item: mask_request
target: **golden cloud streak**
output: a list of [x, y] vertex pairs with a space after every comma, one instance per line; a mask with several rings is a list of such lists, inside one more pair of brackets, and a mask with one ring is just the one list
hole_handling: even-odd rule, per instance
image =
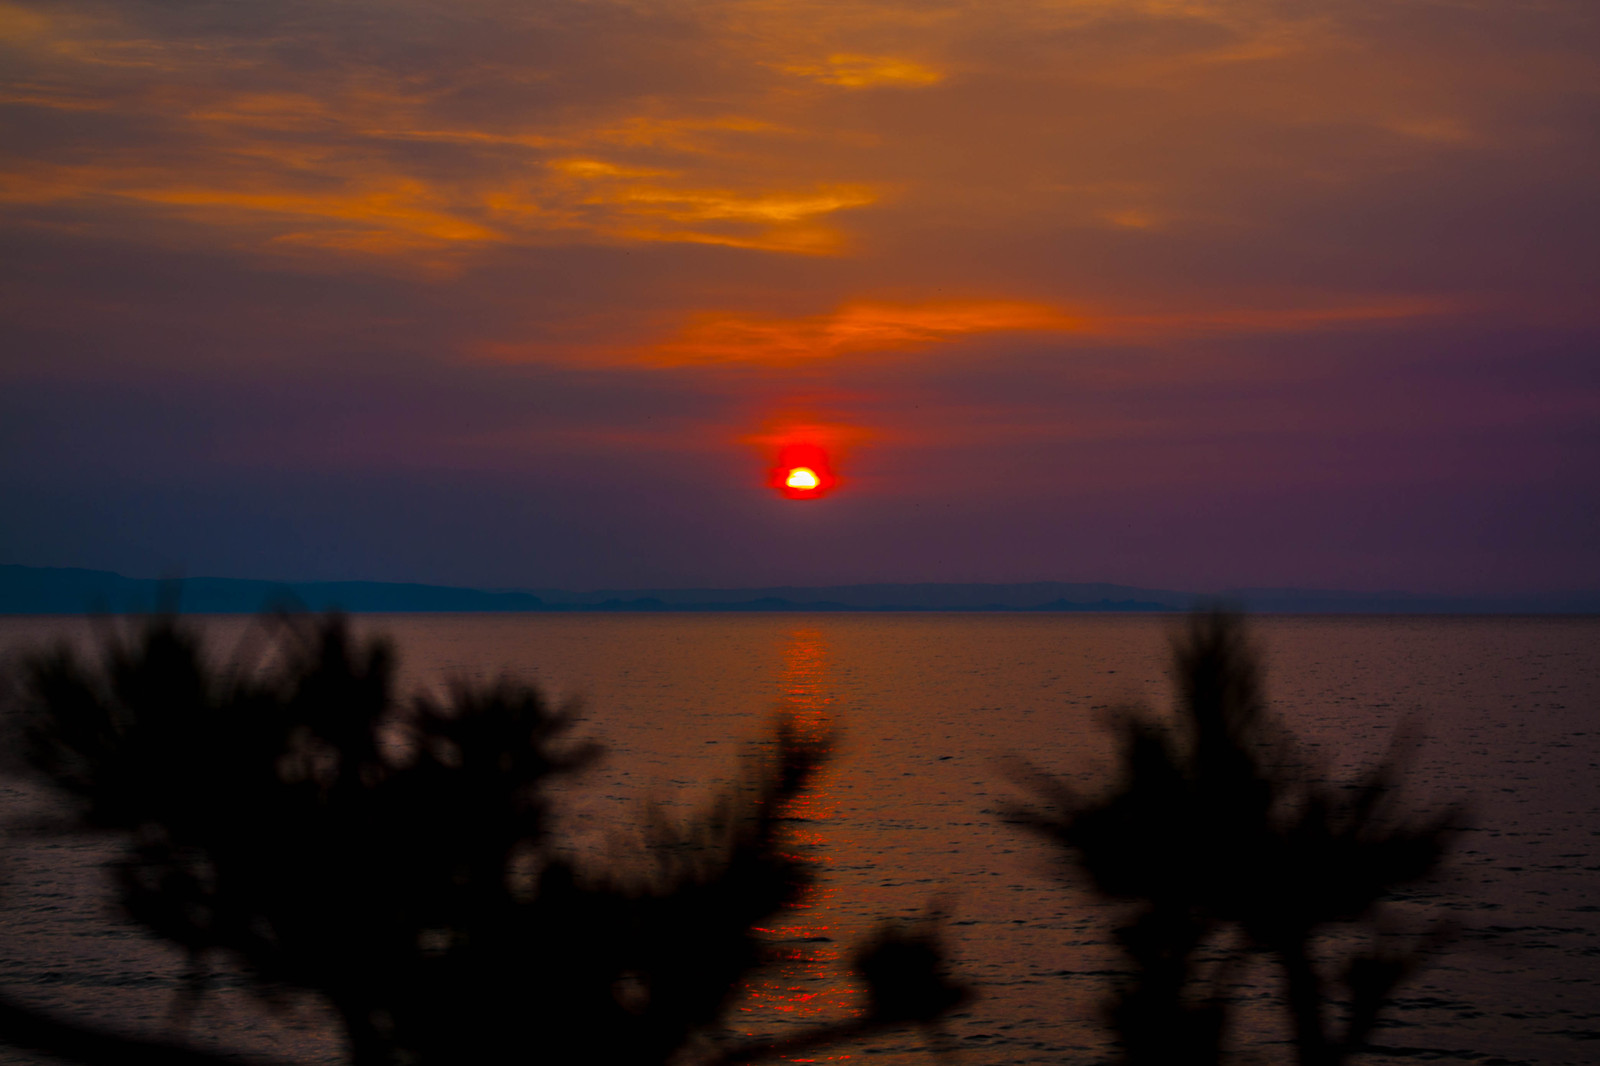
[[1072, 310], [1038, 302], [977, 299], [900, 304], [865, 301], [848, 303], [829, 313], [795, 318], [712, 312], [697, 313], [672, 335], [653, 343], [628, 347], [599, 339], [559, 345], [491, 341], [478, 344], [472, 354], [492, 362], [563, 362], [597, 364], [640, 364], [662, 367], [752, 366], [797, 367], [850, 357], [916, 352], [980, 337], [1008, 334], [1036, 334], [1112, 343], [1136, 343], [1214, 335], [1306, 332], [1373, 325], [1462, 311], [1458, 302], [1431, 298], [1401, 298], [1336, 306], [1273, 308], [1226, 308], [1146, 314]]
[[[121, 200], [166, 207], [211, 224], [253, 230], [264, 224], [275, 231], [268, 239], [356, 249], [364, 244], [349, 235], [364, 232], [372, 246], [414, 246], [505, 240], [502, 234], [457, 212], [439, 190], [419, 181], [396, 179], [366, 183], [353, 182], [338, 192], [316, 193], [276, 187], [268, 181], [246, 185], [238, 174], [220, 174], [214, 184], [199, 184], [170, 172], [86, 166], [47, 168], [0, 175], [0, 201], [15, 203], [52, 203], [75, 199]], [[307, 225], [331, 227], [344, 238], [319, 241], [315, 233], [304, 230]]]
[[868, 191], [848, 189], [805, 196], [782, 195], [748, 196], [730, 192], [704, 192], [655, 188], [634, 188], [600, 201], [640, 208], [650, 214], [657, 214], [676, 221], [717, 220], [746, 220], [773, 223], [797, 222], [814, 216], [872, 203], [877, 198]]
[[823, 227], [785, 227], [754, 236], [745, 237], [687, 229], [653, 228], [642, 227], [623, 231], [619, 235], [623, 240], [641, 242], [686, 243], [805, 255], [835, 255], [845, 250], [844, 238], [837, 231]]
[[270, 191], [229, 190], [199, 187], [171, 187], [124, 191], [120, 194], [132, 199], [180, 207], [230, 209], [251, 214], [365, 223], [371, 233], [395, 233], [442, 242], [476, 242], [503, 239], [496, 231], [427, 205], [435, 201], [431, 190], [420, 183], [403, 181], [349, 195], [314, 196]]
[[854, 89], [883, 86], [916, 87], [936, 84], [945, 78], [941, 72], [917, 62], [892, 56], [877, 56], [841, 53], [832, 55], [820, 64], [788, 64], [780, 67], [784, 72], [814, 80], [825, 84]]
[[1136, 315], [1069, 311], [1046, 304], [1017, 301], [956, 301], [915, 304], [850, 303], [829, 314], [794, 319], [710, 313], [697, 314], [677, 334], [642, 351], [638, 357], [648, 364], [673, 366], [744, 363], [792, 366], [856, 354], [916, 351], [977, 336], [1010, 333], [1071, 335], [1102, 340], [1144, 340], [1201, 334], [1286, 333], [1386, 322], [1438, 314], [1459, 309], [1452, 301], [1417, 298], [1330, 307], [1263, 309], [1228, 309]]
[[1010, 301], [955, 301], [905, 305], [862, 302], [846, 305], [829, 314], [791, 319], [708, 313], [695, 316], [677, 335], [644, 351], [644, 361], [660, 365], [750, 362], [781, 365], [795, 365], [857, 353], [918, 349], [975, 334], [1003, 332], [1064, 332], [1078, 330], [1082, 320], [1045, 305]]
[[[817, 223], [820, 218], [842, 210], [874, 204], [878, 193], [860, 185], [829, 186], [803, 193], [694, 188], [673, 184], [683, 176], [668, 170], [627, 167], [595, 159], [570, 159], [553, 162], [550, 167], [582, 185], [572, 196], [582, 210], [600, 212], [588, 221], [597, 227], [613, 224], [612, 235], [625, 240], [699, 243], [800, 254], [831, 254], [840, 250], [844, 241], [839, 233]], [[761, 227], [752, 233], [746, 226]]]
[[696, 187], [674, 170], [629, 166], [590, 158], [555, 161], [542, 181], [537, 172], [521, 181], [450, 183], [406, 174], [369, 155], [335, 152], [316, 143], [245, 140], [201, 160], [178, 159], [173, 165], [24, 165], [0, 175], [0, 203], [55, 205], [72, 200], [131, 203], [170, 209], [195, 223], [232, 233], [233, 244], [264, 240], [269, 247], [308, 246], [353, 254], [387, 256], [489, 243], [547, 243], [553, 240], [711, 244], [789, 254], [833, 254], [843, 248], [843, 235], [819, 222], [835, 212], [874, 203], [877, 194], [860, 186], [830, 186], [806, 191]]

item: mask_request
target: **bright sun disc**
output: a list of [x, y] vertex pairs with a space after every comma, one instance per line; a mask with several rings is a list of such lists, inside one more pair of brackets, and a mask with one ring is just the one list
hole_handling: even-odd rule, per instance
[[805, 467], [797, 467], [790, 470], [785, 482], [786, 486], [790, 488], [803, 490], [816, 489], [820, 484], [820, 480], [814, 471]]
[[784, 444], [780, 449], [773, 466], [769, 467], [767, 483], [783, 497], [792, 500], [816, 500], [828, 495], [837, 487], [838, 479], [826, 450], [811, 442], [795, 441]]

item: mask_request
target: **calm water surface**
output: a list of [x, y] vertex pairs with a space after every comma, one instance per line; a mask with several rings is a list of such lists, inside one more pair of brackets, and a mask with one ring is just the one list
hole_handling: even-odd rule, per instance
[[[579, 855], [606, 855], [646, 801], [689, 814], [737, 773], [741, 748], [767, 735], [775, 713], [789, 712], [807, 729], [838, 729], [836, 758], [797, 811], [796, 842], [821, 873], [815, 892], [768, 933], [775, 964], [742, 995], [731, 1024], [741, 1034], [772, 1034], [858, 1011], [860, 991], [841, 970], [852, 945], [882, 918], [917, 918], [936, 902], [946, 910], [955, 967], [982, 995], [946, 1028], [964, 1064], [1101, 1062], [1110, 1052], [1097, 1014], [1115, 958], [1107, 934], [1120, 913], [1059, 874], [1048, 848], [1000, 823], [998, 812], [1021, 795], [1004, 768], [1017, 756], [1088, 787], [1104, 781], [1112, 755], [1101, 717], [1115, 705], [1168, 706], [1167, 637], [1173, 620], [1149, 616], [785, 615], [502, 615], [362, 617], [358, 627], [396, 638], [408, 687], [512, 673], [585, 703], [583, 733], [606, 743], [606, 763], [563, 797], [563, 826]], [[1600, 1060], [1600, 618], [1263, 618], [1255, 623], [1273, 706], [1330, 775], [1341, 776], [1382, 756], [1398, 724], [1420, 722], [1426, 736], [1408, 772], [1408, 803], [1420, 812], [1467, 802], [1474, 827], [1461, 837], [1444, 877], [1397, 902], [1397, 914], [1451, 917], [1463, 930], [1449, 949], [1400, 992], [1367, 1062], [1595, 1063]], [[184, 1019], [172, 1009], [182, 958], [117, 921], [99, 865], [116, 850], [109, 839], [37, 840], [11, 833], [0, 900], [0, 986], [42, 1005], [155, 1033], [181, 1027], [199, 1041], [309, 1062], [339, 1062], [339, 1042], [314, 1002], [269, 1014], [229, 975]], [[1238, 1044], [1273, 1062], [1288, 1059], [1272, 968], [1262, 964], [1241, 980]], [[917, 1030], [887, 1033], [813, 1058], [893, 1064], [932, 1061]], [[89, 635], [82, 619], [0, 619], [0, 648]], [[48, 801], [24, 781], [4, 784], [12, 824], [46, 808]], [[234, 617], [207, 622], [220, 647], [231, 647], [252, 623]]]

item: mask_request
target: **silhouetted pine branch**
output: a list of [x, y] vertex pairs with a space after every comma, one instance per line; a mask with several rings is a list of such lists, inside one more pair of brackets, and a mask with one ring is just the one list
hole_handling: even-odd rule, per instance
[[[780, 816], [825, 760], [830, 743], [781, 726], [765, 752], [700, 822], [681, 832], [658, 827], [650, 846], [653, 878], [576, 869], [550, 846], [548, 788], [594, 761], [597, 750], [565, 741], [575, 708], [550, 706], [536, 689], [511, 682], [457, 686], [446, 700], [396, 698], [394, 653], [383, 640], [357, 641], [340, 619], [283, 619], [275, 663], [213, 668], [198, 637], [171, 617], [157, 617], [130, 642], [108, 641], [101, 664], [86, 664], [65, 649], [27, 663], [21, 685], [30, 762], [77, 801], [82, 824], [124, 831], [130, 843], [116, 873], [122, 904], [132, 919], [189, 951], [196, 974], [219, 953], [242, 962], [264, 996], [296, 988], [323, 995], [342, 1019], [353, 1064], [540, 1062], [663, 1063], [717, 1022], [744, 978], [763, 961], [752, 929], [795, 899], [810, 873], [780, 847]], [[946, 978], [936, 938], [887, 938], [860, 958], [874, 1001], [863, 1020], [797, 1037], [814, 1043], [889, 1024], [933, 1022], [964, 995]], [[22, 1023], [0, 1013], [0, 1039], [24, 1043]], [[728, 1055], [754, 1059], [759, 1049], [744, 1047]]]
[[[1229, 984], [1247, 953], [1264, 951], [1277, 959], [1286, 978], [1286, 1002], [1301, 1066], [1331, 1066], [1361, 1048], [1393, 989], [1444, 936], [1443, 926], [1422, 932], [1404, 949], [1379, 944], [1375, 917], [1385, 896], [1434, 872], [1451, 837], [1457, 811], [1424, 820], [1406, 817], [1397, 800], [1398, 759], [1391, 757], [1346, 789], [1320, 782], [1296, 755], [1292, 740], [1267, 712], [1261, 697], [1257, 664], [1242, 620], [1224, 612], [1194, 614], [1174, 646], [1178, 720], [1170, 727], [1132, 713], [1117, 720], [1121, 755], [1121, 777], [1105, 797], [1091, 798], [1031, 768], [1021, 774], [1040, 802], [1012, 812], [1016, 820], [1060, 844], [1102, 894], [1131, 903], [1131, 920], [1116, 933], [1133, 971], [1109, 1009], [1127, 1062], [1138, 1065], [1214, 1064], [1223, 1059]], [[1375, 945], [1330, 968], [1318, 961], [1318, 937], [1340, 924], [1366, 930]], [[1342, 1027], [1335, 1033], [1330, 1003], [1340, 997], [1346, 1004]], [[1202, 967], [1201, 952], [1223, 959]]]

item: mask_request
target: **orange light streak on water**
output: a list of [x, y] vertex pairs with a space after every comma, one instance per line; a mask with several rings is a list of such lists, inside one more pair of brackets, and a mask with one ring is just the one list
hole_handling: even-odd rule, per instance
[[[780, 1036], [862, 1014], [864, 989], [848, 970], [847, 950], [833, 917], [835, 892], [826, 869], [832, 863], [826, 824], [838, 815], [830, 767], [825, 766], [806, 791], [793, 798], [785, 812], [787, 854], [812, 867], [815, 882], [768, 928], [761, 929], [770, 963], [748, 982], [738, 1002], [736, 1025], [746, 1037]], [[832, 733], [834, 696], [830, 679], [828, 642], [820, 630], [801, 626], [790, 633], [784, 646], [779, 705], [803, 741], [827, 741]], [[808, 1062], [849, 1060], [850, 1053], [810, 1050], [778, 1061]]]

